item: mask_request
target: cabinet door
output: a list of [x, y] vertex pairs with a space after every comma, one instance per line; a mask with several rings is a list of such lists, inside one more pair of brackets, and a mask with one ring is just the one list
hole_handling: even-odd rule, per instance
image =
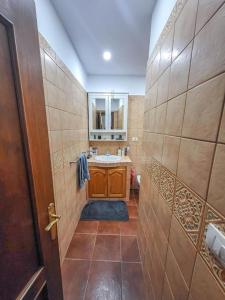
[[89, 193], [89, 198], [107, 198], [107, 169], [105, 168], [92, 167], [89, 171], [90, 171], [90, 179], [88, 187]]
[[126, 131], [127, 129], [127, 105], [128, 107], [127, 95], [122, 95], [116, 94], [118, 95], [113, 95], [109, 97], [109, 120], [110, 128], [111, 130], [122, 131]]
[[113, 168], [108, 170], [108, 197], [111, 198], [125, 198], [126, 196], [126, 168]]
[[109, 129], [108, 105], [108, 96], [104, 94], [92, 94], [94, 95], [89, 95], [89, 129], [90, 131], [101, 132]]

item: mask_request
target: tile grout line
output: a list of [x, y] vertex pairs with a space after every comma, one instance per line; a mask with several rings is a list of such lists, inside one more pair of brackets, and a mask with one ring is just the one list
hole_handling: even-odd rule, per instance
[[123, 283], [122, 268], [122, 241], [121, 232], [121, 228], [120, 230], [120, 267], [121, 281], [121, 300], [123, 299]]
[[[183, 118], [182, 125], [181, 135], [182, 137], [184, 121], [186, 109], [189, 84], [190, 80], [190, 76], [192, 64], [193, 52], [195, 39], [197, 35], [196, 34], [197, 19], [198, 15], [199, 5], [199, 0], [198, 0], [196, 14], [195, 18], [194, 33], [194, 37], [193, 39], [191, 53], [190, 62], [188, 76], [187, 85], [187, 89], [185, 103]], [[190, 295], [191, 286], [193, 278], [193, 274], [195, 266], [198, 251], [197, 244], [198, 246], [198, 242], [197, 241], [195, 257], [192, 271], [191, 278], [189, 285], [187, 285], [186, 281], [184, 278], [183, 272], [182, 271], [181, 274], [186, 285], [188, 289], [187, 299]], [[180, 156], [181, 146], [182, 141], [181, 139], [180, 144], [178, 159], [177, 166], [177, 172], [178, 170], [178, 165]], [[179, 270], [181, 271], [178, 263], [176, 260], [175, 255], [173, 254], [178, 267]], [[205, 215], [202, 215], [201, 219], [201, 223], [204, 216]], [[192, 85], [191, 89], [195, 88], [195, 86], [193, 87]], [[172, 248], [170, 246], [171, 251], [173, 252]], [[177, 217], [174, 214], [175, 218]], [[197, 86], [200, 84], [196, 85]], [[177, 180], [176, 183], [177, 185]], [[203, 212], [204, 214], [204, 209]], [[172, 214], [173, 216], [173, 213]]]
[[[223, 1], [212, 15], [197, 32], [196, 29], [195, 27], [194, 38], [190, 41], [193, 41], [198, 35], [202, 30], [211, 20], [222, 7], [224, 5], [224, 1]], [[151, 57], [148, 59], [146, 72], [148, 73], [148, 71], [150, 67], [149, 61], [152, 60], [151, 65], [152, 65], [154, 60], [156, 56], [155, 52], [157, 47], [155, 47], [152, 52], [152, 54], [155, 54], [153, 60], [153, 57]], [[156, 84], [158, 80], [163, 74], [166, 71], [167, 67], [154, 81], [153, 79], [153, 84], [149, 86], [148, 90], [144, 91], [146, 92], [146, 95], [152, 87]], [[173, 25], [172, 26], [175, 26], [176, 21], [179, 15], [179, 13], [177, 17], [177, 18], [172, 21]], [[166, 27], [169, 20], [170, 20], [171, 14], [167, 22], [164, 27], [164, 28]], [[197, 10], [196, 17], [196, 21], [197, 23], [198, 12]], [[161, 44], [162, 40], [158, 46], [159, 47], [163, 46]], [[179, 56], [184, 49], [183, 49], [177, 57]], [[181, 11], [182, 11], [185, 5], [184, 5]], [[170, 65], [172, 64], [173, 60], [172, 60]], [[170, 30], [173, 28], [171, 26]], [[160, 38], [159, 39], [160, 41]]]
[[[193, 137], [178, 135], [176, 135], [168, 133], [164, 133], [156, 132], [145, 130], [144, 132], [149, 134], [153, 134], [167, 136], [171, 137], [184, 139], [197, 141], [202, 142], [212, 143], [215, 144], [216, 142], [216, 140], [212, 141], [214, 140], [206, 140]], [[217, 142], [220, 144], [225, 144], [225, 142]]]
[[[225, 70], [224, 70], [220, 72], [215, 75], [212, 75], [214, 76], [208, 78], [203, 81], [200, 82], [195, 85], [190, 87], [190, 89], [187, 85], [187, 90], [183, 91], [184, 92], [179, 93], [175, 96], [171, 98], [169, 98], [165, 101], [158, 105], [155, 105], [155, 106], [151, 108], [146, 110], [145, 113], [151, 111], [151, 110], [160, 106], [166, 103], [167, 102], [168, 102], [175, 99], [176, 98], [192, 90], [216, 78], [217, 77], [218, 77], [224, 74], [225, 72]], [[188, 47], [190, 44], [189, 42]]]
[[[90, 260], [90, 265], [89, 269], [88, 276], [84, 292], [83, 299], [84, 300], [85, 300], [87, 290], [90, 277], [92, 265], [93, 263], [93, 257], [96, 243], [97, 235], [96, 233], [95, 238], [94, 245], [92, 253]], [[99, 224], [98, 222], [97, 231], [98, 229]]]

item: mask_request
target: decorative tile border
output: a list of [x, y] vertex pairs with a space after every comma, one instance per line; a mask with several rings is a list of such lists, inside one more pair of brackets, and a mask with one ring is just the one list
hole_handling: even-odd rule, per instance
[[200, 250], [200, 254], [206, 263], [209, 268], [216, 278], [219, 283], [222, 287], [225, 292], [225, 269], [214, 256], [209, 250], [205, 243], [205, 239], [207, 228], [209, 223], [213, 223], [217, 228], [225, 234], [225, 218], [218, 213], [217, 211], [207, 204], [206, 207], [204, 217], [203, 228], [200, 247], [199, 252]]
[[205, 203], [205, 201], [198, 196], [182, 183], [178, 180], [176, 183], [176, 189], [174, 199], [173, 213], [182, 226], [189, 237], [196, 247], [198, 243], [203, 215]]
[[[152, 157], [151, 169], [149, 170], [151, 177], [147, 176], [147, 166], [145, 166], [145, 175], [147, 180], [151, 180], [155, 189], [157, 189], [172, 210], [174, 215], [183, 228], [185, 232], [192, 242], [200, 254], [217, 281], [225, 292], [225, 269], [210, 252], [205, 244], [205, 237], [208, 224], [213, 222], [225, 235], [225, 217], [220, 214], [193, 191], [183, 183], [164, 166]], [[143, 206], [141, 209], [140, 214], [146, 221], [146, 213], [147, 209]], [[142, 228], [142, 232], [146, 236], [145, 228]], [[145, 247], [147, 247], [146, 243]]]
[[160, 170], [161, 166], [159, 162], [154, 159], [152, 159], [151, 169], [152, 181], [155, 186], [158, 187], [160, 179]]
[[175, 189], [175, 185], [176, 181], [175, 176], [173, 176], [171, 172], [169, 172], [166, 168], [162, 167], [161, 168], [160, 183], [160, 187], [159, 191], [162, 196], [166, 201], [170, 209], [172, 210], [173, 204], [174, 195]]

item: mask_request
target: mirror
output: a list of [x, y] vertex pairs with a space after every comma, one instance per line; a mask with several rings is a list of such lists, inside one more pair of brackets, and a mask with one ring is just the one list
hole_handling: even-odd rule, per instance
[[111, 129], [120, 129], [122, 130], [124, 126], [123, 127], [124, 121], [124, 103], [123, 99], [116, 98], [112, 98], [111, 101]]
[[93, 119], [93, 129], [106, 129], [106, 99], [104, 98], [96, 98], [92, 100], [92, 112], [93, 116], [92, 121]]

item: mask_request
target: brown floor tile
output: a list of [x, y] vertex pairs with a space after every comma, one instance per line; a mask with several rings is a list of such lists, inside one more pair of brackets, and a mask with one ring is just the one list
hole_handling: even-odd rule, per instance
[[116, 221], [100, 221], [99, 224], [98, 230], [98, 234], [111, 234], [109, 235], [113, 234], [118, 235], [120, 234], [120, 222]]
[[147, 300], [145, 291], [143, 274], [142, 272], [142, 268], [140, 263], [122, 263], [122, 300]]
[[74, 232], [79, 233], [97, 233], [98, 227], [99, 222], [97, 221], [79, 221], [78, 226], [77, 224], [76, 231]]
[[129, 218], [133, 219], [137, 219], [138, 217], [138, 211], [136, 206], [128, 206]]
[[105, 260], [116, 261], [120, 261], [120, 236], [112, 235], [97, 235], [94, 251], [93, 260]]
[[74, 300], [76, 297], [76, 300], [83, 300], [84, 295], [89, 273], [90, 265], [90, 261], [86, 260], [77, 260], [65, 259], [62, 268], [63, 289], [64, 295], [64, 300]]
[[66, 256], [67, 258], [86, 259], [91, 259], [92, 256], [95, 243], [96, 236], [92, 234], [75, 234], [72, 240], [67, 253]]
[[120, 229], [121, 235], [137, 235], [137, 220], [133, 219], [130, 220], [126, 222], [120, 222]]
[[121, 239], [121, 251], [122, 261], [129, 262], [139, 262], [140, 260], [139, 250], [138, 247], [137, 238], [134, 236], [122, 236]]
[[93, 261], [91, 267], [89, 280], [85, 297], [85, 300], [121, 300], [121, 264], [117, 262], [103, 262]]

